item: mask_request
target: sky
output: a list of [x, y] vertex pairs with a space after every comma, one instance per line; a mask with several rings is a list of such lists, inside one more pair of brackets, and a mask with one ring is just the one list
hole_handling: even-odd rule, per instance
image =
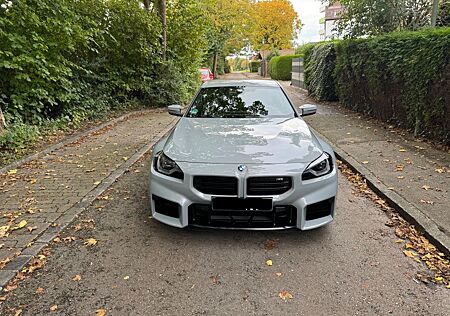
[[319, 31], [320, 27], [319, 20], [325, 14], [320, 13], [321, 1], [319, 0], [289, 0], [294, 4], [294, 8], [297, 12], [303, 25], [298, 41], [299, 44], [310, 42], [318, 41], [320, 40]]

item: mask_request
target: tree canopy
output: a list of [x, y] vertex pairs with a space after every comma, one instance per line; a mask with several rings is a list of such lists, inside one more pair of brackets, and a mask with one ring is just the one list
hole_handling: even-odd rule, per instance
[[[337, 32], [347, 37], [374, 36], [401, 30], [417, 30], [421, 28], [430, 26], [433, 0], [342, 0], [338, 1], [344, 6], [344, 12], [337, 24]], [[450, 0], [439, 0], [439, 10], [437, 24], [441, 26], [448, 26], [450, 17]]]

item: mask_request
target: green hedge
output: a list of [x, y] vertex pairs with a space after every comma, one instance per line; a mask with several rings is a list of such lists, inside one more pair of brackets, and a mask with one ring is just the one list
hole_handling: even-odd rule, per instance
[[258, 70], [261, 65], [261, 61], [253, 60], [251, 60], [249, 65], [250, 67], [250, 71], [254, 73], [258, 72]]
[[391, 122], [414, 131], [415, 135], [429, 136], [433, 138], [450, 142], [450, 27], [416, 32], [400, 32], [375, 38], [355, 40], [345, 40], [336, 44], [336, 87], [341, 103], [357, 111], [366, 113], [380, 119]]
[[287, 56], [276, 56], [272, 58], [271, 59], [269, 63], [269, 73], [272, 79], [279, 80], [291, 80], [292, 64], [292, 59], [301, 57], [298, 55], [289, 55]]
[[335, 74], [334, 74], [336, 59], [336, 52], [334, 47], [334, 43], [323, 43], [312, 46], [308, 46], [304, 51], [305, 83], [306, 86], [310, 95], [319, 100], [323, 100], [334, 101], [338, 99], [335, 87]]

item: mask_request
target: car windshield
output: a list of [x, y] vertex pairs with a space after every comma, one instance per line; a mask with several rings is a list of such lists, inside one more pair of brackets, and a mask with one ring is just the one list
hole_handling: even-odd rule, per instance
[[188, 112], [186, 117], [207, 118], [242, 118], [265, 117], [295, 117], [294, 110], [282, 90], [278, 87], [244, 86], [231, 86], [229, 87], [210, 87], [201, 89]]
[[209, 75], [209, 70], [207, 69], [200, 69], [200, 73], [203, 75]]

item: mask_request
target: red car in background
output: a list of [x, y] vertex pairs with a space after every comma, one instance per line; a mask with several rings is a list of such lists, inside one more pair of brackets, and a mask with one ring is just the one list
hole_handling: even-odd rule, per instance
[[200, 68], [199, 71], [201, 75], [201, 78], [202, 82], [206, 82], [207, 81], [215, 79], [213, 74], [209, 68]]

